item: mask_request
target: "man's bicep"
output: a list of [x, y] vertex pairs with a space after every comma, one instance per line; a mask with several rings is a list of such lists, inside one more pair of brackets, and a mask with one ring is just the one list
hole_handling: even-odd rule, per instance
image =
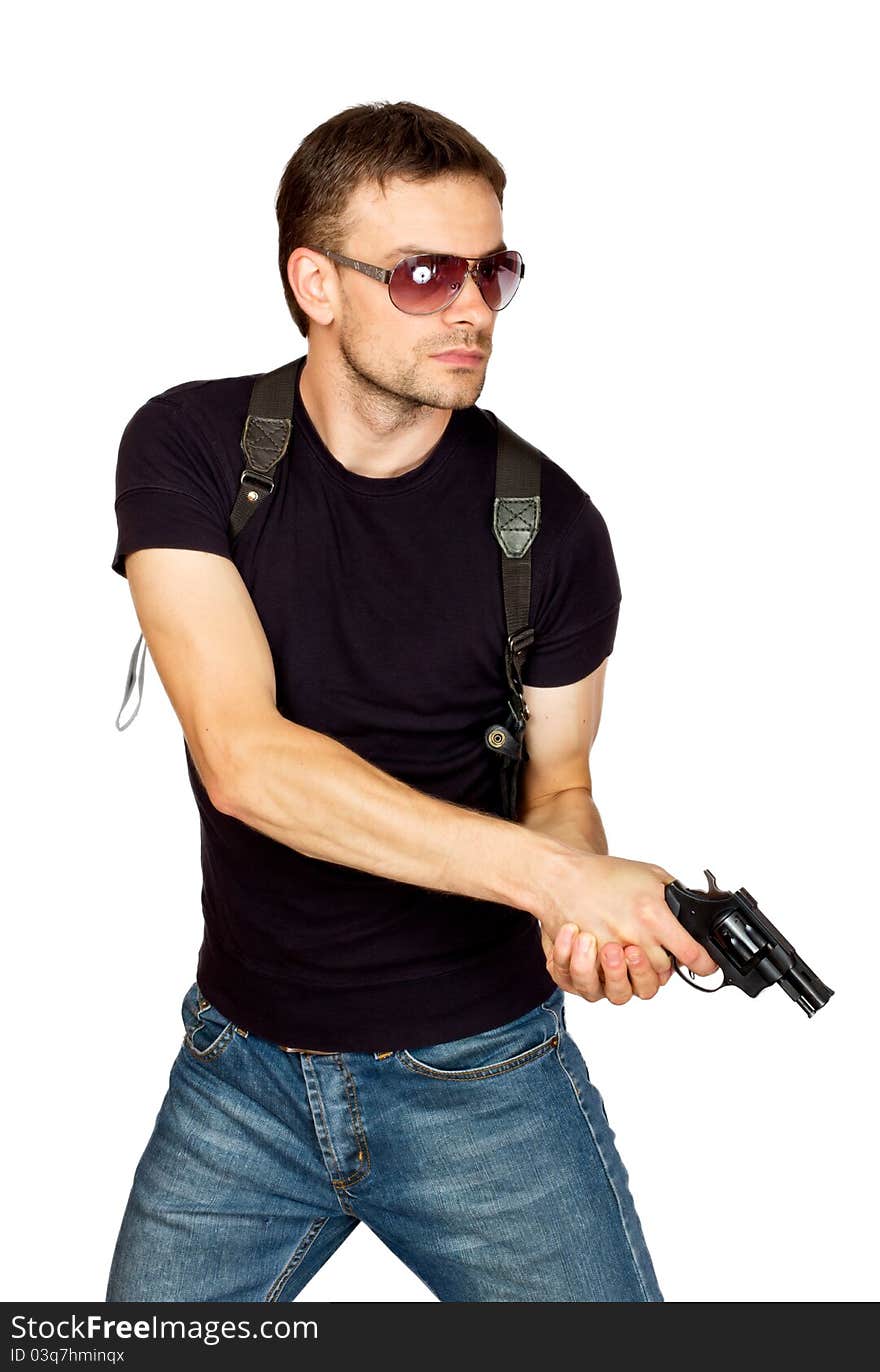
[[221, 807], [231, 787], [245, 731], [276, 708], [276, 682], [270, 646], [248, 591], [234, 563], [228, 557], [190, 549], [152, 547], [127, 554], [125, 568], [141, 630], [159, 676], [181, 724], [193, 760], [212, 801]]
[[556, 687], [524, 687], [524, 694], [529, 713], [525, 737], [528, 759], [522, 771], [519, 789], [521, 813], [563, 790], [577, 787], [592, 788], [589, 760], [592, 746], [598, 731], [603, 701], [607, 658], [587, 676], [572, 684]]

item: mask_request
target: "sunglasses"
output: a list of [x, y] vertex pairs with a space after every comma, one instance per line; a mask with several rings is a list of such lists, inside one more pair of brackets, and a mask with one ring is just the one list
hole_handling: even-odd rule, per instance
[[389, 270], [349, 258], [333, 251], [311, 247], [312, 251], [320, 252], [336, 263], [352, 268], [387, 285], [392, 303], [402, 312], [415, 315], [432, 314], [447, 307], [461, 291], [468, 276], [472, 276], [486, 304], [494, 311], [499, 311], [511, 302], [524, 275], [524, 263], [520, 252], [504, 250], [476, 259], [441, 253], [411, 255], [404, 258]]

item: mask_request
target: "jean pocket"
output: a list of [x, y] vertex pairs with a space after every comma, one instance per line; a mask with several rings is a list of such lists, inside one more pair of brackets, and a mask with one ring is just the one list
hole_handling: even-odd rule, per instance
[[181, 1015], [184, 1027], [184, 1046], [193, 1057], [201, 1061], [214, 1061], [224, 1053], [236, 1037], [237, 1025], [203, 996], [197, 983], [193, 983], [186, 993], [181, 1006]]
[[394, 1054], [398, 1063], [412, 1073], [441, 1080], [481, 1080], [522, 1068], [542, 1058], [557, 1046], [559, 1039], [559, 1023], [557, 1002], [552, 995], [550, 1000], [514, 1020], [480, 1033], [423, 1047], [399, 1050]]

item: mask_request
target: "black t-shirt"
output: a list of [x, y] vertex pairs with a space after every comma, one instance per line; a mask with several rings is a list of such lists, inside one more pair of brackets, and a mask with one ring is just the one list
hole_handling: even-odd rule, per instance
[[[232, 552], [227, 531], [244, 461], [240, 440], [255, 375], [186, 382], [149, 399], [132, 416], [121, 437], [116, 480], [118, 540], [112, 566], [123, 577], [125, 554], [144, 547], [189, 548], [231, 557], [248, 588], [273, 653], [279, 713], [290, 720], [333, 737], [382, 770], [433, 796], [497, 815], [502, 813], [497, 761], [484, 742], [484, 730], [505, 715], [504, 649], [505, 629], [500, 550], [491, 529], [495, 482], [496, 432], [488, 413], [476, 405], [453, 412], [440, 441], [419, 466], [394, 478], [373, 478], [350, 471], [323, 444], [297, 391], [291, 447], [275, 470], [275, 490], [251, 517]], [[553, 991], [534, 915], [503, 904], [433, 890], [301, 854], [212, 806], [184, 740], [187, 766], [201, 821], [203, 937], [196, 976], [205, 995], [240, 1026], [276, 1042], [318, 1050], [369, 1051], [414, 1047], [483, 1031], [527, 1012]], [[522, 676], [532, 686], [573, 683], [593, 671], [612, 650], [622, 593], [604, 518], [572, 477], [542, 454], [541, 525], [532, 548], [532, 622], [536, 634]]]

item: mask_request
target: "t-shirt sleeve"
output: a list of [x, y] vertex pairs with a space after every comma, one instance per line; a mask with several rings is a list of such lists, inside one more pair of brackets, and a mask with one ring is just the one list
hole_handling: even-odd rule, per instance
[[539, 584], [534, 586], [532, 620], [536, 638], [528, 651], [521, 677], [526, 685], [541, 687], [563, 686], [580, 680], [596, 669], [613, 649], [622, 595], [614, 554], [605, 519], [585, 493], [583, 506], [550, 554]]
[[232, 502], [211, 439], [193, 423], [179, 405], [153, 397], [140, 407], [128, 422], [120, 440], [116, 472], [116, 501], [117, 542], [111, 569], [125, 577], [125, 556], [146, 547], [185, 548], [232, 557], [227, 528]]

